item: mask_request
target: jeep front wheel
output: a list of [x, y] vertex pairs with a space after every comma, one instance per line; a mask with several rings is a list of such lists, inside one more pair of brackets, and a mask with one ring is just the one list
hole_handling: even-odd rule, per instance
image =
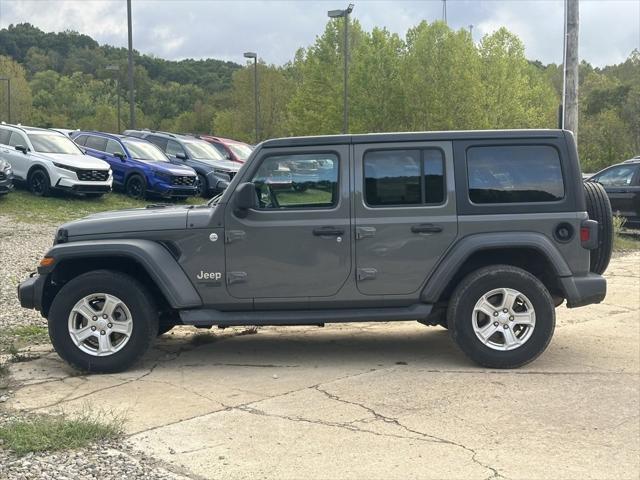
[[60, 357], [75, 367], [84, 371], [100, 373], [110, 373], [122, 371], [134, 364], [147, 350], [156, 336], [158, 328], [157, 312], [152, 298], [144, 286], [130, 276], [117, 272], [105, 270], [96, 270], [79, 276], [64, 285], [53, 300], [48, 317], [49, 334], [53, 345]]
[[553, 300], [545, 286], [537, 278], [526, 271], [516, 267], [505, 265], [498, 265], [480, 269], [468, 275], [457, 287], [450, 301], [447, 316], [450, 334], [454, 340], [468, 357], [480, 365], [491, 368], [515, 368], [531, 362], [545, 350], [551, 340], [555, 326], [555, 313]]

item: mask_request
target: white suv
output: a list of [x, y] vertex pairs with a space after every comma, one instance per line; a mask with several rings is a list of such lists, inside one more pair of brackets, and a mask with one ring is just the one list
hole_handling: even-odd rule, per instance
[[15, 180], [25, 182], [29, 190], [35, 195], [46, 196], [53, 189], [59, 189], [94, 197], [103, 195], [111, 190], [113, 179], [109, 164], [104, 161], [87, 155], [68, 137], [53, 130], [30, 127], [0, 124], [0, 158], [11, 164]]

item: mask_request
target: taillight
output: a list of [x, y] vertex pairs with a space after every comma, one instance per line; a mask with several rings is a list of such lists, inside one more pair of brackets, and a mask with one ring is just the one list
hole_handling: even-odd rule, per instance
[[590, 229], [587, 227], [581, 227], [580, 232], [580, 236], [581, 242], [588, 242], [590, 239]]

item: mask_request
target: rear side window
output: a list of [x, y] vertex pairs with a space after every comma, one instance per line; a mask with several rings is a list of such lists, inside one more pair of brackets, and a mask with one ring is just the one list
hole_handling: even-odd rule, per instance
[[564, 197], [564, 185], [559, 155], [555, 148], [545, 145], [532, 145], [526, 146], [506, 145], [504, 146], [471, 147], [467, 151], [467, 169], [470, 201], [477, 204], [548, 202], [561, 201]]
[[87, 137], [85, 144], [86, 147], [92, 149], [104, 152], [106, 152], [107, 138], [101, 137], [91, 135]]
[[441, 149], [407, 149], [405, 150], [388, 150], [367, 152], [364, 157], [364, 165], [365, 199], [369, 206], [416, 206], [443, 203], [445, 198], [444, 169], [444, 159]]

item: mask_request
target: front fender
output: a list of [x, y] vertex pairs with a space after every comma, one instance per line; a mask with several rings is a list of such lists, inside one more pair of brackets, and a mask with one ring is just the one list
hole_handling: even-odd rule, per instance
[[176, 309], [191, 308], [202, 306], [202, 300], [187, 276], [171, 253], [162, 245], [151, 240], [135, 239], [99, 240], [73, 242], [56, 245], [47, 252], [46, 256], [54, 258], [53, 266], [47, 269], [39, 268], [39, 274], [44, 275], [53, 272], [57, 266], [66, 260], [76, 260], [86, 258], [122, 258], [129, 259], [142, 267], [164, 295], [171, 307]]

